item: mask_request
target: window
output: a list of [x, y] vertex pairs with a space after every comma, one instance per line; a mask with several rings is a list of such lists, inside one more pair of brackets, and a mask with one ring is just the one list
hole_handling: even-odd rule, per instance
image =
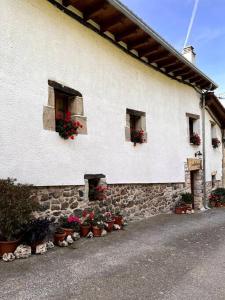
[[86, 200], [91, 201], [104, 200], [106, 197], [106, 193], [107, 187], [105, 175], [101, 174], [86, 174], [85, 176], [84, 174], [85, 186], [85, 196]]
[[199, 130], [200, 132], [199, 123], [199, 118], [201, 118], [197, 115], [187, 113], [186, 115], [188, 122], [188, 136], [189, 142], [193, 145], [200, 145], [200, 141]]
[[212, 176], [212, 182], [211, 180], [212, 186], [213, 189], [216, 185], [216, 176], [214, 173]]
[[146, 142], [147, 142], [146, 123], [146, 116], [145, 112], [138, 111], [129, 109], [127, 109], [126, 112], [126, 120], [125, 135], [126, 141], [130, 141], [134, 143], [135, 146], [138, 142], [140, 144]]
[[215, 149], [219, 147], [221, 143], [219, 139], [217, 137], [216, 123], [215, 123], [212, 121], [210, 121], [211, 125], [211, 143], [213, 148]]
[[70, 112], [72, 120], [77, 121], [81, 123], [83, 127], [78, 129], [79, 134], [87, 134], [87, 119], [84, 115], [83, 106], [83, 99], [81, 93], [77, 91], [54, 81], [48, 80], [48, 103], [43, 109], [43, 126], [45, 130], [50, 130], [55, 131], [56, 116], [65, 117], [66, 112]]
[[66, 114], [69, 110], [69, 96], [64, 93], [63, 93], [59, 91], [55, 90], [55, 117], [57, 118], [59, 116], [65, 118]]

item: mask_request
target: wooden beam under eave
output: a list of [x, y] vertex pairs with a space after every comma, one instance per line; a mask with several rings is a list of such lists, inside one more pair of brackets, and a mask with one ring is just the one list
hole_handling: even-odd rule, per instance
[[160, 61], [158, 60], [162, 58], [163, 59], [168, 56], [169, 53], [166, 49], [165, 51], [163, 47], [162, 50], [158, 51], [155, 53], [151, 55], [146, 56], [148, 60], [150, 63], [154, 63], [156, 60]]
[[158, 61], [156, 60], [155, 62], [157, 63], [158, 67], [163, 68], [165, 68], [168, 63], [170, 63], [174, 61], [174, 56], [172, 54], [168, 55], [168, 56], [158, 60]]
[[135, 51], [137, 47], [138, 48], [148, 45], [146, 44], [149, 44], [149, 40], [150, 41], [148, 37], [144, 36], [140, 36], [140, 37], [136, 39], [132, 39], [134, 40], [129, 42], [128, 41], [127, 46], [129, 50], [134, 49]]
[[193, 72], [193, 70], [186, 66], [187, 67], [182, 68], [181, 70], [173, 71], [174, 76], [181, 76], [186, 75], [192, 72]]
[[115, 39], [117, 42], [121, 41], [126, 38], [130, 36], [131, 35], [136, 34], [141, 30], [136, 26], [138, 25], [134, 25], [130, 26], [126, 29], [123, 31], [118, 33], [114, 33]]
[[[148, 47], [150, 44], [150, 40], [146, 39], [148, 40], [144, 41], [143, 42], [133, 46], [132, 49], [137, 50], [135, 51], [139, 51], [139, 49], [142, 49]], [[128, 45], [128, 49], [130, 47], [129, 43]]]
[[86, 21], [90, 19], [97, 13], [101, 10], [106, 9], [110, 5], [107, 2], [101, 1], [87, 8], [83, 13], [83, 17]]
[[185, 63], [181, 63], [176, 62], [172, 63], [170, 64], [172, 65], [169, 65], [165, 66], [166, 70], [168, 73], [173, 72], [184, 69], [184, 68], [187, 66], [183, 64]]
[[67, 6], [71, 5], [71, 1], [69, 0], [63, 0], [62, 2], [63, 6], [67, 7]]
[[152, 53], [157, 51], [163, 48], [162, 47], [162, 46], [158, 44], [156, 44], [151, 46], [150, 46], [143, 50], [139, 52], [139, 55], [142, 57], [148, 56], [148, 55], [152, 54]]
[[186, 75], [181, 75], [184, 80], [190, 80], [194, 78], [198, 78], [199, 76], [199, 74], [197, 74], [193, 71], [191, 72]]
[[126, 16], [121, 14], [122, 15], [119, 15], [115, 16], [100, 24], [101, 33], [102, 32], [108, 31], [109, 28], [126, 19]]

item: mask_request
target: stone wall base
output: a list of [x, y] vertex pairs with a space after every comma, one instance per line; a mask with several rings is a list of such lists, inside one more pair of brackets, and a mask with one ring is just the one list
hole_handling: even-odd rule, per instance
[[171, 211], [180, 198], [180, 194], [183, 192], [190, 192], [189, 188], [183, 183], [170, 183], [168, 184], [114, 184], [112, 185], [108, 184], [108, 189], [106, 193], [106, 199], [99, 201], [89, 201], [85, 195], [85, 186], [68, 186], [46, 187], [38, 187], [38, 197], [42, 207], [41, 216], [52, 216], [57, 218], [62, 215], [74, 213], [75, 209], [83, 209], [92, 207], [95, 208], [99, 208], [103, 213], [108, 210], [114, 212], [118, 209], [124, 212], [127, 219], [138, 219], [153, 216], [162, 213], [166, 213]]
[[[108, 210], [114, 212], [118, 209], [124, 212], [127, 219], [139, 219], [148, 217], [163, 213], [167, 213], [173, 210], [180, 198], [180, 194], [186, 192], [190, 192], [190, 185], [187, 183], [169, 183], [167, 184], [114, 184], [112, 185], [108, 184], [108, 189], [106, 193], [106, 199], [99, 201], [89, 201], [86, 192], [85, 186], [71, 186], [37, 187], [38, 194], [38, 198], [42, 206], [42, 210], [39, 216], [51, 216], [57, 219], [59, 216], [72, 214], [76, 209], [97, 208], [104, 213]], [[202, 206], [202, 195], [198, 194], [195, 198], [196, 209], [200, 209]], [[212, 182], [207, 182], [207, 192], [208, 196], [212, 188]], [[221, 181], [216, 181], [216, 187], [221, 186]]]

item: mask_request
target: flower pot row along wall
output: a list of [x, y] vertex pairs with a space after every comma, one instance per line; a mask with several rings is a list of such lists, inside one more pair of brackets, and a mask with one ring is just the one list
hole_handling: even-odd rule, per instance
[[211, 207], [225, 207], [225, 189], [223, 188], [215, 188], [217, 189], [213, 190], [209, 196], [209, 203]]
[[118, 211], [114, 214], [108, 210], [104, 214], [97, 210], [89, 208], [84, 210], [77, 210], [75, 215], [63, 216], [56, 222], [48, 218], [39, 218], [35, 217], [37, 211], [41, 208], [38, 201], [32, 186], [20, 184], [16, 184], [14, 179], [8, 179], [6, 180], [0, 180], [0, 188], [2, 192], [0, 195], [0, 256], [5, 261], [11, 261], [17, 258], [27, 258], [33, 253], [38, 254], [42, 254], [55, 245], [62, 246], [67, 246], [82, 237], [99, 237], [104, 236], [109, 232], [122, 229], [125, 224], [122, 214]]

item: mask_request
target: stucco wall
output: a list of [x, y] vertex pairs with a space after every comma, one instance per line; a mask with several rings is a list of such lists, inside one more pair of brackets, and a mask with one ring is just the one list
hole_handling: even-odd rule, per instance
[[[0, 177], [17, 177], [19, 181], [40, 185], [79, 185], [84, 183], [84, 173], [102, 173], [106, 175], [108, 183], [149, 183], [184, 182], [184, 164], [187, 158], [192, 156], [202, 147], [193, 147], [188, 143], [186, 112], [200, 115], [199, 96], [193, 88], [170, 79], [130, 57], [107, 41], [64, 14], [44, 0], [9, 0], [0, 2], [1, 17], [0, 22], [1, 33], [0, 52], [1, 63], [0, 78], [1, 113], [0, 124]], [[81, 92], [84, 99], [84, 110], [87, 117], [88, 135], [79, 135], [75, 141], [63, 141], [56, 132], [43, 130], [42, 116], [43, 106], [48, 104], [48, 79], [54, 80]], [[134, 147], [133, 144], [125, 141], [126, 108], [138, 110], [146, 112], [148, 143]], [[217, 169], [217, 180], [221, 174], [221, 150], [214, 150], [210, 148], [207, 157], [210, 161], [210, 168], [207, 168], [207, 180], [211, 180], [211, 170]]]

